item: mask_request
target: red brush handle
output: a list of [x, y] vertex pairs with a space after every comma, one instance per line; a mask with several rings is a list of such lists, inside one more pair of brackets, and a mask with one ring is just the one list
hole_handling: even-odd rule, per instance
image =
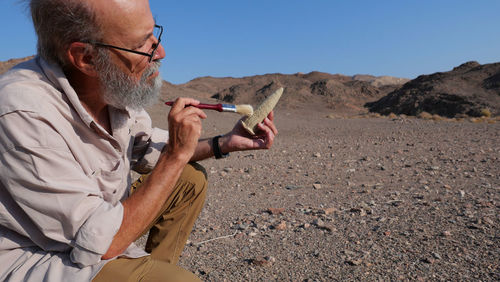
[[[224, 111], [223, 110], [222, 104], [201, 104], [201, 103], [195, 106], [196, 107], [200, 109], [206, 109], [215, 110], [220, 112]], [[170, 101], [169, 102], [165, 102], [166, 105], [171, 106], [172, 106], [174, 102]], [[192, 106], [191, 104], [190, 106]]]

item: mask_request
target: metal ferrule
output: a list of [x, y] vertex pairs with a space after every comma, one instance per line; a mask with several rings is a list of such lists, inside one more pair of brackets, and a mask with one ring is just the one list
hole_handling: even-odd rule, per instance
[[222, 108], [224, 112], [236, 112], [236, 107], [235, 105], [227, 104], [222, 104]]

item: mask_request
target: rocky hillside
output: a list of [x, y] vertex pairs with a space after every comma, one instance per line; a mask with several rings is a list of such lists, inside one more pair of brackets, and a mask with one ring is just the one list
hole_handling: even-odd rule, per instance
[[165, 83], [164, 90], [164, 99], [173, 99], [180, 96], [196, 97], [200, 99], [214, 99], [225, 102], [239, 104], [257, 104], [279, 87], [285, 87], [284, 94], [278, 106], [286, 108], [315, 108], [319, 107], [351, 112], [363, 111], [363, 105], [367, 102], [377, 100], [409, 80], [389, 77], [359, 76], [349, 76], [319, 72], [312, 72], [307, 74], [299, 73], [289, 75], [283, 74], [269, 74], [238, 78], [223, 78], [203, 77], [195, 79], [185, 84], [176, 85]]
[[366, 105], [371, 111], [386, 114], [393, 113], [397, 114], [416, 115], [422, 112], [426, 112], [448, 117], [453, 117], [462, 115], [473, 116], [480, 116], [488, 112], [494, 115], [500, 115], [500, 63], [486, 64], [482, 65], [476, 62], [467, 62], [447, 72], [440, 72], [429, 75], [423, 75], [405, 84], [400, 88], [390, 93], [379, 100]]

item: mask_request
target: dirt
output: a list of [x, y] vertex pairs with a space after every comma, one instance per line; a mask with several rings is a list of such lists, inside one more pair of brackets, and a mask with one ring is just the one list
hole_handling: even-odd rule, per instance
[[[232, 153], [229, 158], [221, 160], [210, 159], [202, 162], [209, 174], [209, 190], [205, 206], [196, 224], [180, 260], [180, 265], [195, 273], [204, 281], [332, 281], [355, 280], [500, 280], [500, 242], [499, 238], [500, 202], [500, 123], [481, 123], [422, 120], [408, 117], [382, 118], [367, 118], [353, 117], [332, 119], [332, 110], [312, 107], [298, 110], [277, 109], [276, 123], [280, 131], [272, 150]], [[239, 118], [231, 113], [206, 112], [210, 115], [204, 122], [204, 137], [228, 131]], [[156, 125], [166, 126], [165, 119], [158, 115], [161, 107], [152, 115]]]

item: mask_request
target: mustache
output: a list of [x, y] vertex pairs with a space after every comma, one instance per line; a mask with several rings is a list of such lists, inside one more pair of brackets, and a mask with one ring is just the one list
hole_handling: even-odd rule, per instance
[[161, 65], [161, 62], [157, 61], [151, 63], [151, 66], [147, 67], [149, 68], [145, 70], [142, 76], [142, 80], [146, 80], [147, 78], [153, 74], [158, 71]]

